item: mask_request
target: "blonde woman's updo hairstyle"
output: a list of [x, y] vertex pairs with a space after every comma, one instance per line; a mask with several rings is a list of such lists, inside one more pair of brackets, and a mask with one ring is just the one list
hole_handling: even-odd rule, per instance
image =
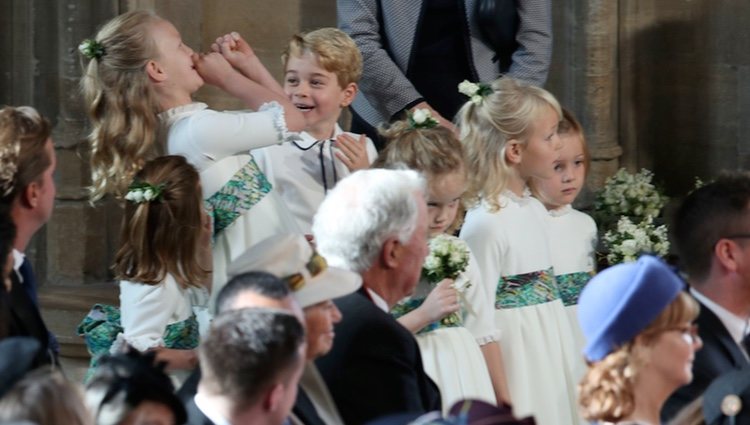
[[652, 345], [662, 333], [696, 320], [699, 310], [698, 304], [684, 290], [684, 283], [667, 265], [655, 257], [643, 256], [637, 262], [621, 264], [606, 269], [594, 277], [586, 286], [579, 299], [578, 314], [581, 328], [587, 341], [584, 351], [589, 369], [578, 386], [580, 411], [583, 417], [590, 421], [616, 422], [631, 414], [635, 407], [634, 385], [638, 377], [639, 367], [644, 364], [645, 349]]
[[147, 162], [135, 176], [134, 185], [147, 184], [161, 189], [157, 198], [149, 201], [139, 202], [128, 201], [126, 204], [121, 235], [121, 244], [116, 256], [114, 268], [117, 279], [127, 280], [152, 285], [156, 285], [163, 281], [167, 273], [171, 274], [181, 287], [197, 286], [206, 279], [209, 271], [202, 268], [198, 261], [199, 238], [202, 234], [202, 212], [203, 204], [197, 171], [181, 156], [164, 156]]
[[51, 126], [48, 120], [40, 115], [34, 108], [28, 106], [12, 107], [8, 106], [0, 109], [0, 199], [4, 203], [9, 204], [31, 183], [40, 180], [43, 174], [51, 165], [52, 159], [45, 150], [46, 143], [50, 136]]
[[464, 143], [467, 160], [467, 168], [472, 171], [469, 176], [467, 198], [472, 204], [484, 199], [492, 212], [500, 210], [499, 197], [506, 188], [509, 172], [509, 167], [505, 160], [506, 143], [513, 138], [522, 142], [532, 129], [532, 125], [546, 108], [551, 107], [561, 118], [562, 114], [560, 105], [553, 95], [544, 89], [524, 83], [511, 77], [502, 77], [491, 84], [492, 93], [481, 97], [481, 101], [468, 100], [457, 114], [457, 122], [460, 132], [459, 138]]
[[159, 105], [145, 69], [147, 62], [157, 56], [157, 49], [150, 30], [152, 24], [162, 18], [148, 11], [134, 11], [117, 16], [102, 27], [93, 40], [101, 50], [95, 57], [84, 56], [84, 74], [81, 80], [81, 86], [91, 122], [91, 130], [88, 138], [91, 148], [92, 185], [90, 189], [92, 201], [96, 201], [106, 194], [122, 195], [135, 174], [143, 165], [145, 161], [156, 156], [161, 150], [156, 145]]

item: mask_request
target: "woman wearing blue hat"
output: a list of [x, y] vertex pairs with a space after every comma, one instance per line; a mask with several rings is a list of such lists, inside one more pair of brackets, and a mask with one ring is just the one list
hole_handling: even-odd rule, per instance
[[579, 404], [584, 418], [600, 423], [659, 425], [659, 415], [663, 404], [673, 391], [692, 380], [692, 365], [694, 354], [702, 345], [693, 322], [698, 314], [698, 305], [684, 290], [684, 283], [669, 267], [656, 257], [643, 256], [637, 262], [618, 265], [605, 270], [592, 279], [582, 293], [579, 300], [578, 317], [587, 342], [584, 352], [588, 365], [588, 371], [579, 385]]

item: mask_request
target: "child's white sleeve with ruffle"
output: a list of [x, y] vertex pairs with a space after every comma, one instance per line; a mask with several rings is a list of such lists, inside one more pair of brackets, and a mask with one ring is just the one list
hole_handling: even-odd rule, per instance
[[169, 274], [163, 283], [155, 285], [148, 285], [136, 282], [120, 281], [120, 296], [121, 324], [124, 330], [118, 336], [110, 351], [114, 353], [122, 350], [124, 343], [140, 351], [163, 346], [163, 338], [167, 325], [187, 319], [191, 314], [190, 304], [174, 279]]

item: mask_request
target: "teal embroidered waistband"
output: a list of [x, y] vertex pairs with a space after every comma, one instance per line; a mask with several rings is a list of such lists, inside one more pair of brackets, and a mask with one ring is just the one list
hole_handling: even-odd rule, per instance
[[206, 201], [207, 206], [213, 218], [213, 236], [217, 235], [236, 220], [239, 216], [248, 211], [273, 189], [271, 184], [252, 158], [249, 162], [235, 173], [233, 177]]
[[591, 271], [592, 272], [579, 272], [557, 275], [556, 278], [561, 298], [565, 306], [570, 306], [578, 304], [578, 298], [582, 290], [588, 281], [594, 276], [595, 272]]
[[[442, 328], [463, 327], [463, 319], [460, 311], [449, 315], [440, 320], [431, 323], [418, 331], [417, 334], [423, 334]], [[398, 318], [418, 308], [424, 302], [425, 298], [423, 296], [418, 298], [410, 298], [398, 303], [391, 309], [390, 313], [396, 318]]]
[[552, 268], [523, 274], [500, 277], [496, 291], [495, 309], [502, 309], [517, 308], [550, 302], [560, 298], [560, 294], [558, 288]]

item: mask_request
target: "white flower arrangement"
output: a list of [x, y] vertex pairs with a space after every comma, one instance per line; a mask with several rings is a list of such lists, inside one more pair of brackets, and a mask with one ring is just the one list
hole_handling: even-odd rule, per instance
[[[602, 221], [606, 222], [620, 216], [627, 216], [638, 222], [648, 217], [658, 217], [668, 198], [661, 193], [652, 183], [653, 173], [645, 168], [636, 174], [630, 174], [622, 167], [611, 177], [606, 180], [604, 187], [595, 200], [595, 215]], [[611, 226], [603, 226], [606, 228]]]
[[470, 98], [470, 101], [475, 104], [478, 105], [482, 103], [484, 97], [490, 94], [494, 91], [489, 84], [481, 83], [475, 83], [465, 80], [458, 84], [458, 92]]
[[439, 125], [439, 123], [432, 115], [430, 110], [425, 108], [418, 108], [420, 109], [415, 109], [412, 113], [408, 114], [408, 121], [411, 129], [428, 129], [433, 128]]
[[148, 183], [138, 183], [130, 186], [125, 198], [126, 200], [137, 204], [151, 202], [160, 198], [165, 185], [154, 186]]
[[422, 270], [423, 276], [430, 282], [435, 284], [447, 278], [454, 279], [467, 269], [469, 258], [469, 251], [468, 247], [464, 241], [453, 236], [445, 234], [440, 234], [430, 239], [429, 244], [430, 251], [425, 260]]
[[606, 232], [603, 238], [603, 243], [607, 250], [606, 259], [610, 265], [626, 262], [636, 261], [641, 254], [648, 253], [663, 256], [667, 255], [670, 247], [667, 234], [667, 228], [664, 224], [657, 227], [653, 224], [653, 218], [648, 216], [638, 223], [633, 223], [629, 217], [623, 216], [618, 220], [616, 228]]
[[[464, 241], [453, 236], [445, 234], [440, 234], [429, 240], [429, 253], [423, 264], [422, 275], [426, 280], [432, 284], [437, 284], [444, 279], [455, 279], [467, 269], [469, 261], [469, 249]], [[459, 313], [453, 313], [443, 317], [440, 321], [445, 325], [454, 325], [463, 322]], [[456, 288], [459, 292], [459, 296], [461, 300], [465, 300], [463, 293], [471, 286], [471, 282], [467, 282], [460, 288]]]

